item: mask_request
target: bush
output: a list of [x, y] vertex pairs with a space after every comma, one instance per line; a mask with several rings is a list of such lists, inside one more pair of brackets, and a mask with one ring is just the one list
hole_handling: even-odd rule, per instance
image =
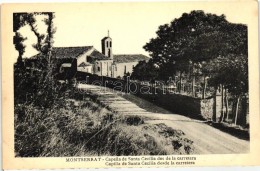
[[67, 99], [62, 101], [62, 105], [54, 105], [52, 109], [44, 109], [31, 105], [27, 106], [23, 105], [16, 106], [15, 111], [15, 148], [16, 156], [23, 157], [27, 157], [50, 156], [54, 157], [69, 156], [96, 155], [155, 155], [178, 154], [191, 154], [193, 150], [192, 141], [187, 139], [182, 131], [173, 129], [168, 127], [164, 124], [149, 124], [145, 123], [144, 119], [138, 116], [123, 116], [119, 114], [116, 115], [104, 108], [98, 107], [92, 107], [98, 105], [89, 99], [84, 101], [77, 101], [73, 99]]

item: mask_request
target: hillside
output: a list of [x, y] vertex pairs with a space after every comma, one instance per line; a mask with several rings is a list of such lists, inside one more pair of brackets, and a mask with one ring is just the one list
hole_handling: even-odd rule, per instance
[[72, 87], [63, 89], [61, 97], [56, 99], [52, 106], [46, 109], [37, 106], [33, 102], [15, 105], [15, 153], [17, 157], [50, 157], [73, 156], [79, 156], [114, 155], [118, 156], [123, 155], [158, 155], [181, 154], [191, 154], [195, 151], [191, 140], [187, 139], [183, 131], [173, 129], [162, 123], [151, 124], [145, 121], [144, 117], [138, 116], [126, 116], [114, 113], [101, 106], [86, 95], [77, 93]]

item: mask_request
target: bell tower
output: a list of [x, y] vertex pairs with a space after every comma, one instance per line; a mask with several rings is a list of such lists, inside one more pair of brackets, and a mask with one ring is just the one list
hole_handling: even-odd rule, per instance
[[103, 54], [108, 57], [112, 59], [113, 59], [112, 46], [112, 40], [109, 36], [109, 29], [108, 31], [108, 36], [103, 38], [101, 41], [102, 50], [102, 54]]

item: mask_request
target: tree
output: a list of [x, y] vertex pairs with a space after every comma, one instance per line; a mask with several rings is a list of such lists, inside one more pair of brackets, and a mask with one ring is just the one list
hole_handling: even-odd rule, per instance
[[239, 54], [247, 52], [247, 43], [243, 40], [247, 39], [247, 30], [246, 26], [239, 24], [234, 24], [230, 23], [226, 20], [224, 15], [218, 16], [214, 14], [206, 14], [202, 11], [193, 11], [189, 14], [185, 13], [179, 18], [174, 20], [169, 24], [162, 25], [157, 32], [157, 37], [150, 40], [144, 47], [145, 50], [149, 52], [154, 62], [158, 64], [162, 70], [167, 70], [172, 75], [177, 70], [173, 68], [179, 65], [177, 63], [185, 63], [187, 66], [190, 62], [194, 63], [211, 60], [219, 56], [226, 56], [231, 53], [234, 54]]
[[227, 21], [224, 15], [219, 16], [214, 14], [206, 13], [202, 11], [193, 11], [189, 13], [185, 13], [179, 18], [174, 20], [169, 24], [160, 25], [157, 32], [157, 37], [150, 40], [144, 47], [145, 50], [149, 52], [153, 62], [159, 65], [159, 76], [166, 75], [172, 75], [179, 71], [180, 73], [180, 83], [182, 79], [182, 72], [188, 71], [189, 73], [192, 84], [193, 96], [194, 94], [194, 86], [196, 83], [196, 76], [203, 76], [204, 78], [203, 98], [205, 98], [206, 87], [208, 78], [211, 86], [215, 89], [214, 93], [219, 86], [223, 87], [222, 91], [229, 92], [229, 93], [222, 93], [222, 95], [226, 94], [231, 94], [237, 98], [237, 109], [241, 97], [248, 92], [248, 82], [247, 61], [248, 59], [247, 26], [242, 24], [235, 24]]
[[[53, 77], [53, 67], [51, 57], [51, 53], [53, 41], [53, 35], [56, 29], [54, 28], [53, 21], [54, 17], [54, 13], [50, 12], [39, 12], [35, 13], [13, 13], [13, 30], [15, 33], [14, 40], [14, 44], [16, 49], [19, 53], [18, 61], [22, 61], [22, 56], [25, 50], [25, 47], [22, 42], [26, 39], [19, 33], [19, 29], [27, 24], [36, 37], [38, 41], [32, 45], [39, 52], [37, 61], [38, 65], [30, 69], [33, 74], [29, 75], [26, 71], [21, 71], [15, 67], [15, 86], [17, 90], [22, 90], [22, 89], [26, 90], [25, 92], [21, 91], [16, 91], [15, 95], [22, 93], [26, 93], [33, 97], [35, 103], [38, 103], [38, 105], [48, 107], [52, 103], [55, 98], [53, 92], [56, 88]], [[40, 33], [37, 27], [37, 16], [44, 16], [43, 22], [47, 25], [47, 29], [45, 33]], [[41, 66], [41, 68], [37, 68], [37, 66]], [[30, 91], [31, 88], [35, 91]]]
[[[236, 125], [237, 121], [238, 111], [240, 101], [243, 96], [247, 95], [248, 91], [248, 59], [247, 55], [230, 55], [227, 57], [220, 57], [215, 59], [211, 61], [211, 76], [209, 80], [210, 85], [215, 86], [223, 85], [223, 90], [224, 88], [226, 92], [228, 90], [229, 93], [236, 98], [235, 116], [234, 121]], [[226, 98], [226, 103], [228, 103]], [[228, 107], [226, 104], [226, 108]]]
[[[193, 11], [189, 14], [185, 13], [178, 19], [172, 20], [171, 24], [167, 24], [160, 26], [157, 32], [157, 36], [155, 39], [151, 39], [151, 41], [144, 46], [144, 49], [151, 53], [151, 55], [156, 61], [164, 63], [169, 61], [171, 58], [176, 61], [180, 60], [189, 59], [195, 59], [210, 58], [213, 56], [204, 55], [200, 53], [200, 49], [194, 49], [190, 47], [196, 47], [196, 41], [198, 41], [198, 37], [205, 34], [209, 35], [217, 32], [222, 29], [222, 28], [229, 23], [225, 20], [225, 16], [219, 16], [212, 14], [206, 14], [202, 11]], [[204, 45], [208, 45], [206, 41]]]
[[15, 49], [18, 51], [19, 55], [17, 61], [17, 65], [20, 65], [18, 66], [22, 65], [22, 57], [25, 51], [25, 47], [27, 47], [22, 43], [27, 39], [23, 37], [19, 32], [15, 32], [14, 41]]
[[[18, 32], [20, 28], [26, 25], [28, 25], [31, 29], [31, 30], [37, 38], [37, 42], [35, 44], [31, 45], [44, 56], [48, 59], [48, 63], [52, 62], [51, 61], [51, 54], [50, 54], [53, 42], [53, 36], [56, 31], [56, 28], [54, 28], [53, 21], [54, 17], [54, 13], [50, 12], [37, 12], [35, 13], [14, 13], [13, 15], [13, 19], [14, 23], [13, 24], [13, 31], [15, 32], [14, 41], [15, 46], [19, 53], [19, 58], [21, 58], [21, 56], [24, 52], [24, 50], [25, 46], [21, 43], [27, 38], [23, 38], [23, 36]], [[47, 26], [47, 34], [40, 34], [37, 28], [37, 23], [36, 16], [40, 16], [38, 15], [43, 15], [48, 17], [43, 19], [44, 22]]]
[[147, 61], [139, 61], [139, 62], [133, 69], [133, 73], [131, 74], [131, 78], [143, 81], [149, 81], [153, 79], [156, 79], [158, 76], [158, 66], [151, 61], [145, 62]]
[[22, 36], [18, 31], [19, 29], [25, 25], [25, 21], [23, 16], [27, 14], [25, 13], [14, 13], [13, 16], [13, 30], [15, 33], [13, 40], [13, 44], [15, 45], [15, 49], [17, 50], [19, 54], [17, 60], [17, 64], [20, 68], [22, 64], [22, 57], [25, 51], [25, 47], [26, 47], [23, 43], [27, 38]]

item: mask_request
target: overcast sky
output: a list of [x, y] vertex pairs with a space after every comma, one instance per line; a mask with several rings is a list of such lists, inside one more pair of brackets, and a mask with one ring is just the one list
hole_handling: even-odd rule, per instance
[[[58, 47], [81, 46], [94, 46], [97, 50], [101, 50], [101, 39], [107, 35], [108, 29], [113, 42], [113, 54], [143, 54], [148, 55], [148, 53], [144, 51], [143, 47], [151, 38], [155, 37], [158, 26], [166, 23], [170, 23], [173, 19], [178, 18], [185, 12], [188, 13], [193, 10], [203, 10], [207, 13], [212, 13], [220, 15], [225, 14], [228, 21], [235, 23], [245, 23], [249, 20], [246, 18], [240, 17], [239, 13], [249, 12], [247, 8], [241, 8], [237, 2], [229, 3], [224, 2], [215, 4], [203, 2], [205, 4], [197, 3], [134, 3], [90, 3], [82, 5], [68, 5], [57, 7], [59, 6], [50, 6], [49, 11], [55, 11], [55, 18], [54, 23], [57, 28], [54, 40], [55, 41], [54, 46]], [[27, 38], [26, 43], [27, 47], [24, 56], [29, 57], [37, 53], [31, 46], [32, 43], [36, 42], [36, 39], [28, 27], [25, 27], [20, 30]], [[45, 29], [41, 20], [38, 24], [39, 30], [44, 32]], [[222, 5], [221, 7], [217, 5]]]

